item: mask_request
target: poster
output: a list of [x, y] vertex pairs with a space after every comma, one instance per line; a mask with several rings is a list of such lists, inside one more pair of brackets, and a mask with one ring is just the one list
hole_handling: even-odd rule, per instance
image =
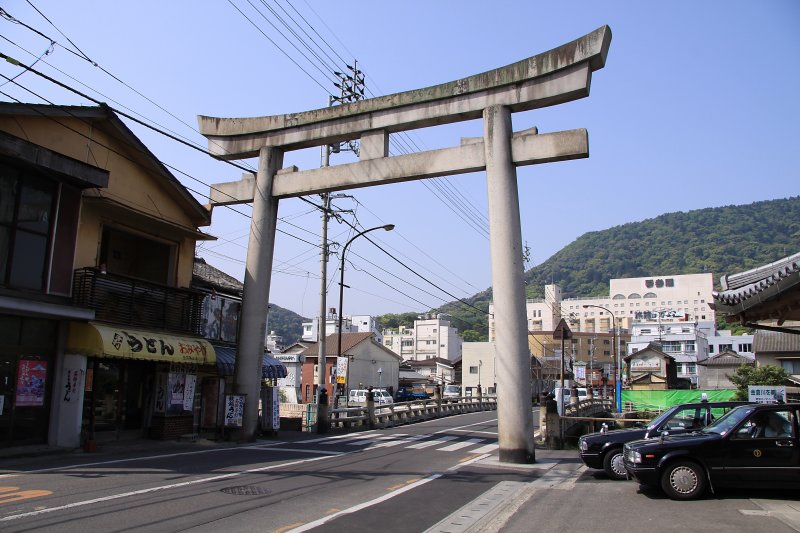
[[16, 406], [44, 406], [45, 385], [47, 370], [47, 362], [35, 360], [19, 360], [15, 402]]
[[192, 410], [193, 406], [193, 402], [195, 394], [196, 380], [196, 375], [192, 374], [186, 374], [185, 381], [184, 395], [183, 404], [183, 409], [188, 411]]
[[185, 380], [186, 373], [169, 373], [169, 406], [181, 405], [182, 406], [184, 402]]
[[156, 393], [154, 411], [157, 413], [164, 413], [166, 409], [167, 393], [167, 375], [163, 373], [159, 373], [156, 375], [155, 394]]
[[242, 427], [243, 423], [243, 417], [245, 397], [244, 395], [225, 395], [225, 408], [224, 427]]

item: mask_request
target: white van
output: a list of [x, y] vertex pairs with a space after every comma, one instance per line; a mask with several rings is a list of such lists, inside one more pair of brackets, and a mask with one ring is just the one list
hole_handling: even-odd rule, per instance
[[442, 400], [454, 401], [462, 396], [461, 386], [457, 384], [446, 384], [442, 392]]
[[[553, 392], [557, 403], [557, 410], [559, 415], [563, 417], [564, 409], [564, 405], [568, 405], [571, 403], [572, 391], [572, 387], [556, 387]], [[577, 388], [577, 394], [578, 402], [582, 401], [588, 398], [588, 392], [587, 388]]]
[[[361, 405], [365, 406], [367, 402], [367, 389], [354, 389], [349, 391], [348, 400], [348, 405]], [[382, 405], [392, 404], [393, 402], [392, 396], [385, 389], [372, 389], [375, 404]]]

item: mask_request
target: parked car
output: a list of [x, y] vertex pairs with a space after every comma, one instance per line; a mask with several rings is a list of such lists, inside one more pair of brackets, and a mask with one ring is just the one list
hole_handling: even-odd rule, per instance
[[407, 387], [399, 387], [395, 395], [395, 400], [399, 402], [420, 400], [424, 400], [430, 398], [430, 394], [428, 394], [425, 390], [421, 388]]
[[461, 386], [457, 384], [447, 384], [444, 388], [442, 394], [442, 399], [446, 401], [455, 401], [462, 396]]
[[[349, 391], [348, 400], [348, 405], [366, 405], [367, 401], [367, 389], [354, 389]], [[373, 389], [373, 396], [375, 404], [383, 405], [386, 404], [392, 404], [393, 402], [392, 396], [385, 389]]]
[[672, 499], [685, 500], [701, 497], [706, 491], [725, 486], [748, 488], [787, 488], [800, 489], [800, 442], [798, 438], [798, 415], [800, 403], [787, 404], [751, 404], [738, 407], [705, 428], [689, 434], [674, 435], [664, 432], [659, 439], [640, 440], [627, 443], [624, 448], [624, 465], [628, 473], [641, 484], [659, 487]]
[[590, 433], [579, 438], [579, 456], [587, 467], [604, 470], [609, 477], [616, 480], [622, 480], [628, 478], [623, 463], [623, 444], [636, 440], [657, 437], [664, 431], [668, 431], [672, 434], [688, 432], [704, 427], [734, 407], [747, 404], [745, 402], [707, 402], [680, 404], [672, 407], [647, 424], [643, 423], [637, 427], [610, 431]]
[[[568, 406], [573, 401], [571, 400], [574, 390], [570, 387], [556, 387], [553, 392], [555, 398], [557, 402], [557, 411], [560, 417], [564, 415], [564, 406]], [[579, 402], [588, 398], [588, 388], [577, 388], [577, 401]]]

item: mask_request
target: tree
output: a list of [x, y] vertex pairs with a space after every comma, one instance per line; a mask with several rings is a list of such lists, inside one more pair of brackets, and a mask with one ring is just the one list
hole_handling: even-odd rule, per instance
[[461, 335], [464, 342], [478, 342], [485, 341], [486, 337], [482, 335], [478, 332], [474, 330], [467, 330], [463, 331]]
[[784, 385], [789, 376], [788, 372], [783, 368], [772, 365], [766, 365], [758, 367], [754, 367], [744, 364], [735, 370], [734, 375], [727, 376], [731, 382], [736, 386], [737, 391], [732, 399], [744, 401], [748, 400], [748, 385], [772, 385], [777, 386]]

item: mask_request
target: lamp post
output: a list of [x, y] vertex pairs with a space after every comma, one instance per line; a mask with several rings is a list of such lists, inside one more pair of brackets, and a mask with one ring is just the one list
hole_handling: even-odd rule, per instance
[[612, 349], [614, 354], [615, 364], [614, 373], [616, 396], [616, 406], [618, 414], [622, 412], [621, 391], [621, 381], [622, 375], [621, 362], [617, 340], [617, 330], [615, 313], [603, 306], [588, 304], [583, 304], [583, 308], [595, 307], [603, 310], [607, 312], [611, 315], [613, 328], [612, 331]]
[[[343, 304], [344, 276], [345, 257], [347, 249], [352, 242], [359, 237], [369, 232], [381, 229], [388, 231], [394, 230], [394, 224], [386, 224], [388, 225], [378, 226], [364, 230], [358, 233], [347, 242], [342, 249], [340, 265], [340, 284], [339, 305], [338, 328], [337, 363], [342, 354], [342, 328], [343, 312], [342, 308]], [[345, 387], [344, 392], [347, 396], [349, 384], [349, 360], [346, 372]]]
[[478, 398], [482, 398], [481, 376], [481, 374], [482, 360], [479, 359], [478, 370]]
[[382, 368], [379, 367], [377, 371], [377, 372], [379, 376], [379, 389], [382, 389]]

